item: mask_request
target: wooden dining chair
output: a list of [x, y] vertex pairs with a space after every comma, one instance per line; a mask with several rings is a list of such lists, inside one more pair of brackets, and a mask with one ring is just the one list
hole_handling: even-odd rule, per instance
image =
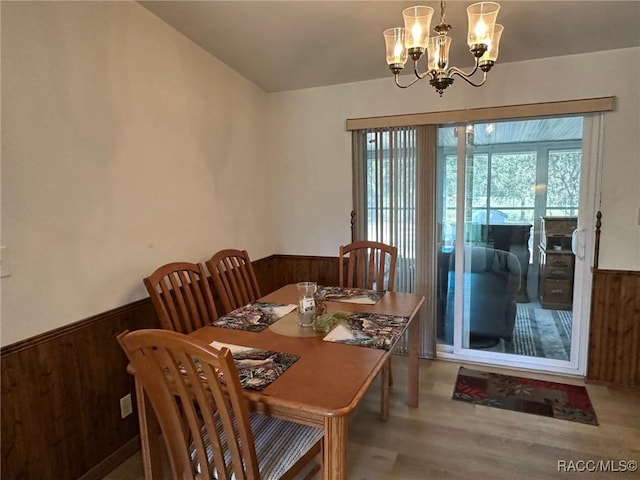
[[[358, 241], [347, 245], [340, 246], [339, 281], [339, 286], [344, 287], [369, 289], [382, 291], [387, 290], [393, 292], [397, 257], [397, 247], [378, 242], [368, 241]], [[345, 272], [345, 262], [347, 263]]]
[[217, 252], [205, 263], [213, 281], [214, 287], [226, 313], [246, 305], [257, 300], [261, 295], [258, 283], [248, 254], [246, 250], [226, 249]]
[[[339, 255], [339, 287], [362, 288], [381, 291], [393, 291], [397, 258], [397, 247], [374, 241], [359, 241], [340, 246]], [[391, 355], [383, 366], [381, 374], [381, 418], [387, 421], [389, 413], [389, 400], [390, 388], [393, 383], [391, 364]]]
[[174, 479], [290, 479], [304, 470], [309, 479], [320, 470], [320, 465], [313, 460], [320, 453], [323, 434], [322, 429], [249, 412], [231, 352], [225, 347], [219, 350], [180, 333], [155, 329], [122, 332], [117, 338], [128, 358], [134, 374], [156, 415], [163, 437]]
[[218, 319], [217, 312], [204, 267], [199, 264], [184, 262], [173, 262], [160, 267], [142, 281], [150, 295], [153, 304], [160, 321], [162, 328], [182, 333], [189, 333]]

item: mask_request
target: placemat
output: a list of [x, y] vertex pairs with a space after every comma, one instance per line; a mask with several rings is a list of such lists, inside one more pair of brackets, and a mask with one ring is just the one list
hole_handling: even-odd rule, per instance
[[[263, 350], [255, 348], [223, 343], [214, 341], [210, 345], [218, 350], [225, 346], [231, 350], [242, 388], [259, 391], [265, 388], [274, 381], [299, 359], [299, 355]], [[193, 359], [193, 363], [196, 367], [198, 374], [203, 380], [208, 381], [197, 357]], [[179, 361], [177, 366], [181, 374], [186, 375], [187, 373], [183, 363]], [[217, 374], [224, 384], [224, 379], [221, 373], [216, 369]], [[164, 372], [169, 372], [167, 367]]]
[[216, 349], [220, 349], [226, 347], [230, 349], [237, 369], [242, 387], [246, 389], [257, 390], [261, 390], [265, 388], [274, 381], [299, 359], [298, 355], [287, 353], [265, 350], [249, 347], [223, 343], [214, 341], [210, 345]]
[[235, 329], [256, 332], [260, 332], [275, 322], [295, 309], [296, 305], [291, 304], [273, 303], [254, 302], [235, 310], [221, 317], [210, 324], [215, 327]]
[[357, 288], [336, 287], [328, 286], [322, 286], [318, 288], [317, 296], [323, 296], [327, 301], [366, 304], [374, 305], [386, 292]]
[[333, 342], [389, 350], [391, 349], [401, 334], [408, 322], [408, 317], [371, 313], [367, 313], [355, 312], [342, 320], [323, 340]]

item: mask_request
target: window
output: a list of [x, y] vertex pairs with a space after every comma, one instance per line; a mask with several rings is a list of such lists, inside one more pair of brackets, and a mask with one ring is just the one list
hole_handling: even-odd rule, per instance
[[552, 150], [549, 152], [548, 167], [548, 175], [546, 205], [546, 216], [576, 216], [579, 199], [580, 169], [582, 158], [582, 154], [581, 149], [574, 149], [570, 150]]
[[[467, 194], [471, 207], [466, 213], [467, 221], [474, 224], [527, 223], [537, 225], [536, 221], [543, 216], [577, 216], [578, 212], [583, 117], [568, 117], [498, 122], [474, 125], [467, 128], [467, 139], [474, 151], [467, 165], [472, 174], [468, 176]], [[454, 245], [455, 238], [457, 186], [457, 164], [455, 127], [448, 126], [439, 128], [439, 148], [444, 170], [442, 175], [443, 209], [441, 241], [445, 247]], [[534, 240], [532, 235], [530, 241], [533, 245]]]

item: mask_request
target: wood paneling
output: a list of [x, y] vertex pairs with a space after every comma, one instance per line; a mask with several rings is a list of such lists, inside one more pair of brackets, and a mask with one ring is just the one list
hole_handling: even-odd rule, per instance
[[321, 285], [338, 285], [338, 257], [305, 256], [293, 255], [275, 255], [264, 259], [252, 262], [261, 290], [263, 294], [269, 293], [285, 285], [302, 281], [314, 281]]
[[[127, 329], [159, 328], [159, 323], [149, 298], [95, 316], [5, 347], [0, 351], [1, 373], [1, 438], [2, 479], [73, 480], [80, 478], [101, 478], [101, 474], [116, 466], [131, 449], [137, 446], [138, 423], [136, 413], [124, 419], [120, 418], [120, 398], [134, 391], [133, 379], [125, 371], [127, 361], [114, 336]], [[321, 257], [276, 255], [253, 261], [254, 269], [263, 295], [289, 283], [308, 280], [331, 285], [337, 283], [338, 257]]]
[[256, 278], [262, 294], [264, 295], [275, 290], [280, 287], [274, 285], [273, 276], [275, 260], [275, 256], [271, 256], [252, 261], [252, 264]]
[[77, 479], [136, 436], [138, 432], [137, 415], [132, 415], [124, 419], [120, 418], [120, 398], [134, 391], [133, 381], [125, 371], [127, 361], [114, 336], [123, 331], [159, 326], [150, 301], [142, 300], [18, 343], [3, 348], [1, 354], [1, 429], [2, 479]]
[[587, 377], [590, 381], [607, 382], [623, 385], [640, 386], [640, 271], [616, 271], [595, 269], [593, 273], [593, 288]]

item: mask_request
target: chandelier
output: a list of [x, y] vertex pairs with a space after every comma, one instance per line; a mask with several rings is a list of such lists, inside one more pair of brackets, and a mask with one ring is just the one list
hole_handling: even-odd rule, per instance
[[[441, 96], [444, 90], [453, 83], [456, 74], [474, 87], [480, 87], [485, 83], [488, 71], [492, 68], [498, 56], [499, 42], [504, 27], [495, 23], [500, 8], [499, 4], [492, 2], [483, 2], [472, 4], [467, 8], [468, 22], [468, 31], [467, 42], [471, 53], [475, 60], [475, 65], [471, 71], [465, 72], [458, 68], [449, 65], [449, 51], [452, 39], [447, 34], [452, 28], [445, 20], [445, 1], [440, 1], [440, 23], [433, 28], [437, 36], [428, 37], [434, 9], [427, 6], [416, 6], [403, 9], [404, 28], [398, 27], [385, 30], [384, 35], [386, 47], [386, 61], [395, 78], [396, 85], [401, 88], [407, 88], [422, 79], [429, 78], [429, 82]], [[414, 61], [414, 71], [416, 78], [407, 85], [402, 85], [399, 80], [399, 75], [409, 57]], [[418, 62], [426, 51], [427, 71], [419, 73]], [[476, 83], [471, 79], [480, 69], [483, 73], [480, 81]]]

